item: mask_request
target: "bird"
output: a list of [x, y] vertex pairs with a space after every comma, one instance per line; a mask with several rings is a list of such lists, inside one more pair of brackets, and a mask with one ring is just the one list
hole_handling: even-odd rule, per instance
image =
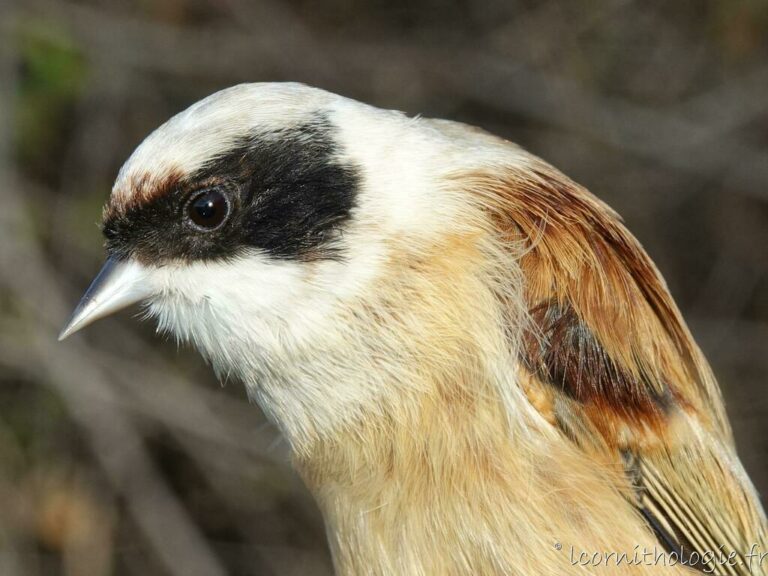
[[161, 331], [198, 349], [220, 377], [236, 377], [286, 439], [292, 463], [317, 502], [324, 519], [335, 572], [340, 575], [398, 575], [741, 574], [765, 574], [766, 518], [757, 493], [739, 459], [719, 386], [654, 263], [612, 208], [548, 163], [507, 140], [469, 125], [382, 109], [298, 83], [246, 83], [221, 90], [192, 105], [152, 132], [121, 167], [102, 215], [107, 260], [75, 310], [59, 339], [119, 310], [139, 303]]

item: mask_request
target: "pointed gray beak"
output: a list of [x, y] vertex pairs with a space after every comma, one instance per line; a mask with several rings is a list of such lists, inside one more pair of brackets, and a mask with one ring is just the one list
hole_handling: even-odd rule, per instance
[[152, 295], [147, 278], [147, 269], [133, 260], [119, 261], [113, 258], [109, 258], [91, 284], [77, 306], [65, 327], [58, 336], [60, 341], [97, 320], [114, 313], [140, 301]]

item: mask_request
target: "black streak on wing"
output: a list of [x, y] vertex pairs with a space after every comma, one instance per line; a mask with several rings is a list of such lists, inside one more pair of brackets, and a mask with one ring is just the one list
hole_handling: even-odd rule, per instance
[[547, 301], [533, 308], [529, 313], [537, 328], [526, 335], [524, 350], [524, 363], [543, 381], [580, 403], [600, 406], [621, 416], [633, 419], [647, 417], [653, 419], [666, 413], [669, 409], [671, 401], [668, 388], [664, 385], [662, 394], [657, 392], [657, 386], [651, 385], [649, 376], [642, 375], [638, 378], [611, 358], [590, 329], [570, 305]]
[[[310, 259], [331, 258], [337, 255], [338, 243], [334, 242], [354, 207], [359, 178], [357, 169], [338, 161], [338, 147], [331, 137], [331, 128], [327, 121], [321, 119], [295, 128], [242, 138], [225, 154], [212, 160], [194, 174], [174, 178], [171, 185], [161, 187], [161, 192], [148, 195], [149, 200], [122, 210], [108, 210], [103, 227], [108, 253], [122, 258], [133, 257], [145, 262], [160, 263], [166, 259], [207, 260], [232, 257], [249, 248], [257, 248], [277, 259]], [[184, 216], [185, 203], [193, 193], [214, 185], [225, 192], [233, 208], [229, 220], [220, 228], [211, 232], [201, 232], [188, 225]]]

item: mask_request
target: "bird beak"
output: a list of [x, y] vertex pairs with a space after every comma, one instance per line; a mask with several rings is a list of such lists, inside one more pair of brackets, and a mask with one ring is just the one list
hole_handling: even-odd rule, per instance
[[129, 260], [120, 261], [114, 258], [109, 258], [89, 287], [77, 306], [65, 327], [58, 336], [60, 341], [99, 319], [105, 317], [153, 295], [147, 280], [147, 269], [135, 261]]

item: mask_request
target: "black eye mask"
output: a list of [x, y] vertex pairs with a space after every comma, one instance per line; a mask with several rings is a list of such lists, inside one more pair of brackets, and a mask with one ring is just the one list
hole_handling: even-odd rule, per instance
[[108, 254], [120, 258], [133, 257], [143, 262], [159, 264], [168, 259], [203, 260], [230, 258], [249, 248], [257, 248], [277, 259], [318, 259], [338, 257], [340, 246], [335, 241], [354, 207], [359, 186], [359, 172], [355, 167], [343, 164], [338, 159], [338, 146], [330, 136], [332, 129], [326, 120], [321, 120], [283, 131], [244, 138], [223, 155], [214, 159], [192, 175], [171, 182], [161, 194], [150, 195], [150, 200], [122, 211], [108, 210], [103, 226]]

